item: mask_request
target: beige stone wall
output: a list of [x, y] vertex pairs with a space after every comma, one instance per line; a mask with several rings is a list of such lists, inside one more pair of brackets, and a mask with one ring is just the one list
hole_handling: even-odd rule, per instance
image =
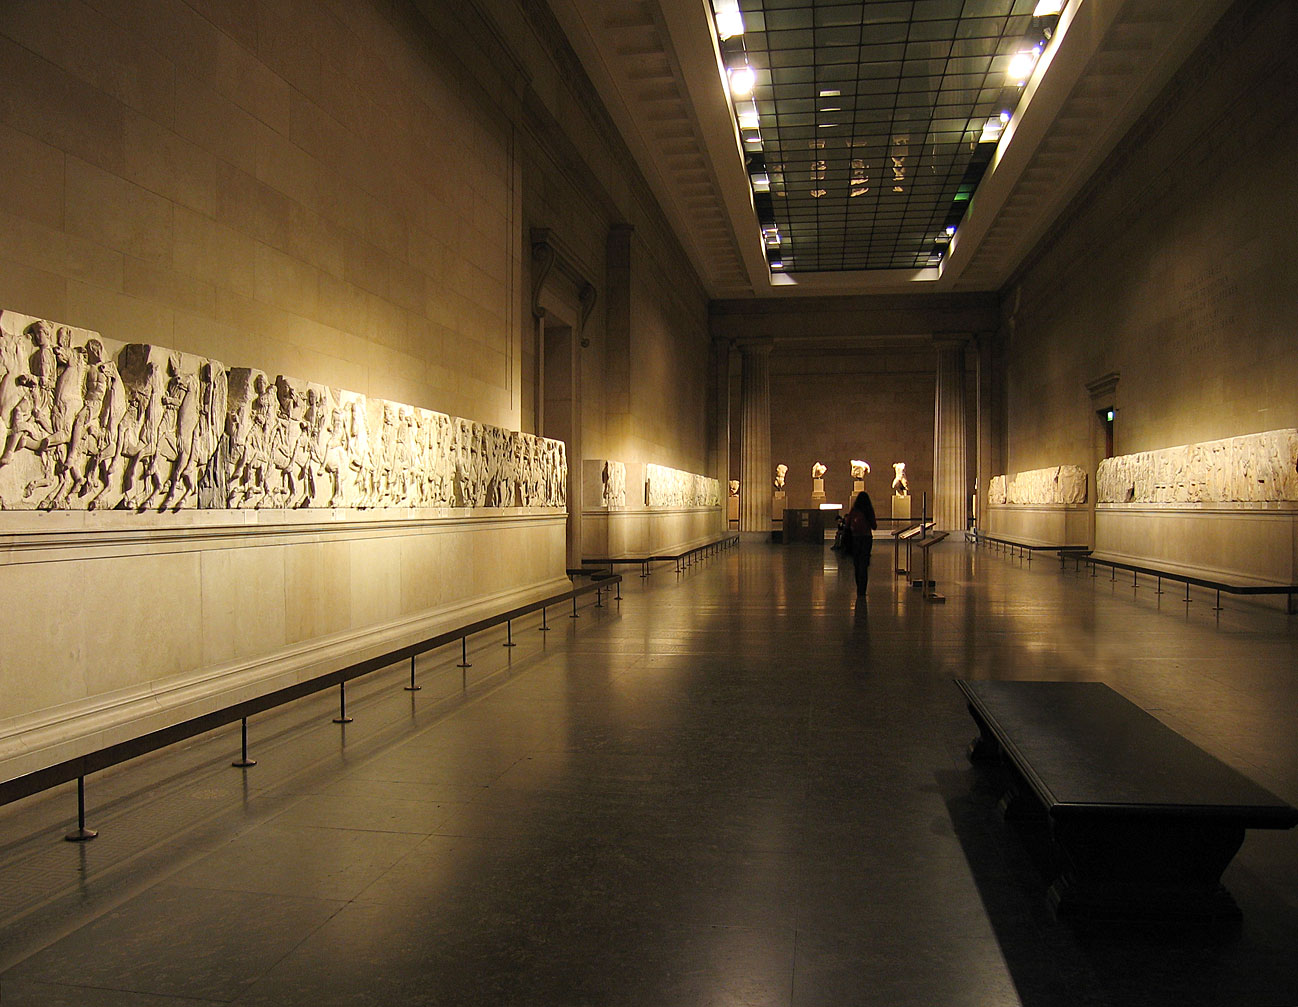
[[[1294, 334], [1298, 308], [1298, 250], [1279, 222], [1298, 218], [1293, 166], [1298, 154], [1298, 84], [1292, 40], [1298, 32], [1298, 7], [1285, 1], [1248, 5], [1220, 27], [1126, 140], [1024, 272], [1004, 293], [1008, 427], [1006, 467], [1011, 471], [1071, 462], [1093, 472], [1102, 455], [1102, 431], [1093, 409], [1116, 405], [1115, 452], [1126, 454], [1298, 425], [1298, 362]], [[1093, 402], [1085, 384], [1113, 371], [1121, 374], [1113, 402]]]
[[515, 311], [521, 226], [511, 187], [514, 154], [509, 123], [483, 115], [452, 73], [419, 56], [428, 44], [405, 19], [369, 2], [325, 4], [263, 2], [203, 4], [204, 15], [182, 0], [143, 4], [111, 0], [68, 4], [5, 4], [0, 9], [2, 206], [0, 304], [100, 331], [110, 339], [157, 343], [417, 404], [516, 428], [519, 405], [512, 369], [520, 339]]
[[[933, 464], [934, 352], [929, 348], [912, 350], [898, 349], [857, 353], [829, 352], [799, 354], [777, 350], [771, 360], [771, 427], [772, 463], [788, 464], [787, 507], [811, 507], [811, 465], [818, 460], [829, 468], [824, 482], [828, 501], [850, 506], [852, 487], [850, 460], [860, 457], [872, 466], [865, 483], [880, 518], [891, 516], [892, 462], [906, 461], [913, 515], [918, 519], [923, 493], [932, 494]], [[737, 388], [732, 398], [737, 410], [739, 399]]]
[[[706, 427], [708, 358], [707, 301], [691, 290], [680, 263], [657, 263], [649, 257], [639, 241], [640, 254], [632, 258], [630, 376], [627, 414], [625, 418], [626, 457], [724, 479], [724, 474], [708, 472]], [[681, 418], [689, 418], [683, 428]]]
[[[157, 345], [533, 433], [538, 352], [532, 326], [531, 228], [551, 228], [599, 295], [574, 367], [582, 400], [580, 433], [596, 457], [627, 457], [702, 472], [707, 451], [705, 392], [706, 298], [637, 171], [541, 6], [499, 0], [206, 0], [74, 0], [0, 5], [0, 306], [100, 332], [107, 340]], [[247, 696], [387, 641], [555, 589], [564, 583], [563, 517], [526, 515], [474, 523], [474, 515], [414, 515], [376, 532], [368, 518], [244, 534], [243, 520], [217, 516], [214, 532], [171, 529], [169, 515], [137, 529], [138, 514], [91, 515], [58, 563], [28, 563], [36, 539], [8, 540], [0, 575], [0, 608], [36, 633], [58, 618], [85, 626], [50, 639], [35, 666], [0, 658], [0, 692], [21, 697], [0, 727], [0, 756], [24, 765], [88, 750], [137, 726], [155, 688], [173, 695], [147, 726]], [[628, 284], [636, 309], [618, 347], [604, 339], [609, 232], [620, 223], [633, 226], [638, 248]], [[121, 611], [88, 596], [84, 614], [60, 612], [101, 554], [97, 584], [131, 585]], [[611, 429], [606, 394], [610, 362], [622, 361], [620, 424]], [[89, 660], [102, 627], [112, 628], [113, 675], [100, 674]], [[163, 591], [168, 623], [162, 641], [151, 630]], [[232, 626], [252, 595], [259, 621]]]

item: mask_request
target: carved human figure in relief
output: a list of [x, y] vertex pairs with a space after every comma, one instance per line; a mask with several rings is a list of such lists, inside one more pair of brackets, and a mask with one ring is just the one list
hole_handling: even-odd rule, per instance
[[908, 480], [906, 474], [906, 462], [894, 462], [892, 466], [894, 470], [894, 478], [892, 484], [892, 490], [894, 495], [901, 496], [908, 496]]
[[728, 480], [728, 494], [730, 498], [735, 498], [739, 496], [740, 482], [739, 480]]
[[823, 478], [827, 471], [827, 467], [819, 462], [815, 462], [812, 467], [812, 475], [813, 479], [818, 479]]
[[866, 461], [858, 459], [854, 459], [850, 461], [852, 479], [859, 481], [864, 480], [865, 476], [871, 471], [871, 467]]
[[[110, 433], [104, 427], [106, 400], [113, 385], [121, 383], [116, 378], [116, 368], [104, 359], [103, 345], [98, 339], [92, 338], [75, 353], [85, 358], [85, 366], [80, 397], [80, 407], [72, 419], [62, 460], [56, 466], [59, 481], [50, 493], [38, 506], [44, 509], [68, 508], [74, 491], [80, 497], [97, 486], [96, 478], [99, 470], [96, 459], [104, 449]], [[48, 438], [41, 450], [48, 450]]]
[[775, 490], [780, 491], [784, 489], [788, 470], [788, 466], [784, 464], [778, 464], [775, 471], [774, 484]]
[[353, 482], [356, 489], [355, 507], [367, 507], [372, 505], [373, 495], [373, 473], [368, 422], [364, 401], [356, 398], [351, 404], [348, 427], [349, 441], [349, 461], [353, 475]]
[[201, 398], [198, 375], [183, 372], [180, 356], [172, 353], [168, 360], [169, 383], [167, 393], [169, 415], [175, 424], [168, 423], [169, 451], [171, 466], [169, 486], [162, 508], [180, 510], [188, 498], [197, 491], [199, 473], [196, 449], [196, 440], [201, 412]]

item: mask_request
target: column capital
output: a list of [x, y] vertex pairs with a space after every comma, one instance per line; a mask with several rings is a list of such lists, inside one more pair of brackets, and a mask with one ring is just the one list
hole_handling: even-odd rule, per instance
[[767, 336], [757, 336], [734, 339], [730, 344], [744, 355], [754, 355], [769, 354], [774, 348], [774, 338]]
[[973, 337], [971, 333], [944, 333], [932, 333], [931, 340], [934, 348], [938, 350], [950, 350], [965, 349], [971, 344]]

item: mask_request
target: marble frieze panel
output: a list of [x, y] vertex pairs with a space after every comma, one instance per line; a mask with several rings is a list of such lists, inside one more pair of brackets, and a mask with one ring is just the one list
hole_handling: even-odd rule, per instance
[[1184, 445], [1114, 457], [1101, 462], [1097, 475], [1098, 502], [1151, 504], [1178, 503], [1262, 503], [1298, 501], [1298, 429], [1281, 429], [1207, 442]]
[[566, 508], [567, 462], [564, 443], [289, 376], [274, 375], [148, 344], [107, 341], [96, 333], [5, 310], [0, 313], [0, 510], [127, 510], [357, 508]]
[[648, 507], [688, 508], [707, 507], [721, 507], [720, 480], [655, 464], [649, 463], [646, 467], [645, 501]]
[[988, 502], [993, 505], [1060, 506], [1074, 506], [1087, 503], [1088, 475], [1082, 468], [1071, 464], [994, 476], [988, 485]]

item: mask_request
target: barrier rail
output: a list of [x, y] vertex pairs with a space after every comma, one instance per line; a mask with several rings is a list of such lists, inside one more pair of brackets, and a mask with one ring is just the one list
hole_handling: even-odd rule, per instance
[[616, 565], [637, 565], [641, 567], [641, 578], [648, 578], [650, 564], [657, 562], [675, 562], [678, 573], [692, 565], [696, 557], [704, 557], [739, 544], [740, 536], [736, 533], [728, 533], [678, 553], [660, 554], [637, 557], [611, 557], [583, 558], [583, 564], [606, 565], [611, 569]]
[[[1098, 566], [1105, 566], [1111, 569], [1111, 581], [1116, 579], [1116, 571], [1120, 569], [1133, 573], [1133, 588], [1138, 587], [1137, 578], [1142, 574], [1156, 579], [1156, 595], [1162, 595], [1161, 581], [1165, 579], [1186, 584], [1184, 604], [1191, 604], [1190, 586], [1201, 587], [1215, 592], [1214, 611], [1222, 611], [1221, 596], [1223, 592], [1240, 596], [1287, 595], [1286, 610], [1288, 614], [1298, 614], [1298, 584], [1272, 583], [1234, 583], [1179, 571], [1128, 562], [1092, 554], [1075, 556], [1079, 569], [1081, 561], [1090, 564], [1093, 578]], [[1066, 557], [1061, 556], [1061, 563]]]
[[512, 621], [538, 611], [543, 615], [539, 631], [549, 631], [547, 610], [570, 600], [573, 608], [568, 618], [579, 618], [577, 598], [593, 592], [596, 596], [595, 607], [603, 607], [603, 591], [616, 587], [615, 600], [621, 602], [621, 574], [607, 574], [598, 580], [429, 637], [308, 680], [69, 759], [0, 783], [0, 806], [75, 780], [78, 785], [78, 828], [64, 837], [71, 842], [92, 839], [97, 833], [85, 826], [85, 778], [89, 775], [237, 721], [241, 722], [241, 757], [231, 765], [242, 768], [257, 764], [248, 758], [247, 725], [248, 717], [338, 685], [339, 691], [339, 714], [334, 723], [350, 723], [346, 710], [346, 683], [407, 660], [411, 663], [408, 691], [418, 691], [414, 662], [418, 656], [459, 640], [461, 647], [462, 687], [467, 687], [468, 637], [503, 624], [507, 631], [505, 647], [517, 646], [512, 639]]

